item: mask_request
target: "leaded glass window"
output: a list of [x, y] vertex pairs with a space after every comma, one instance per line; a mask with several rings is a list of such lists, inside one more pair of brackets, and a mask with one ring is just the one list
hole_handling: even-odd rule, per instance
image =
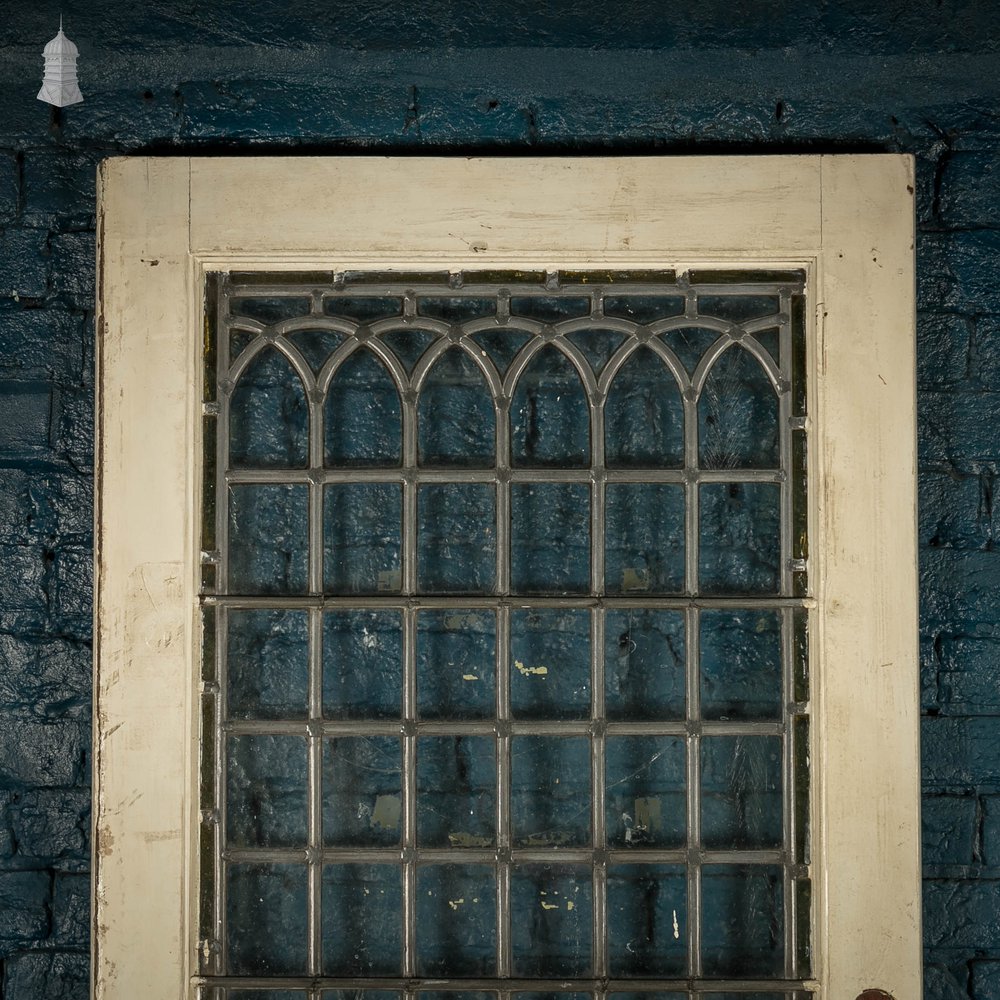
[[790, 1000], [804, 990], [809, 973], [808, 713], [803, 272], [213, 274], [207, 292], [203, 589], [205, 634], [202, 771], [201, 990], [207, 1000], [410, 1000], [538, 999], [555, 992], [581, 998]]

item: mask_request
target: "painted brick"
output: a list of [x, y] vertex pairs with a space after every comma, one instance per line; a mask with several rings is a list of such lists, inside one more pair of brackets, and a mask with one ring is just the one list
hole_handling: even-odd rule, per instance
[[90, 897], [91, 890], [90, 877], [86, 874], [76, 874], [56, 873], [54, 880], [52, 911], [53, 924], [52, 941], [59, 948], [87, 950], [89, 943]]
[[62, 720], [47, 723], [16, 720], [6, 720], [0, 730], [0, 787], [13, 788], [70, 787], [79, 784], [85, 772], [90, 728], [74, 722]]
[[973, 323], [967, 316], [951, 313], [922, 313], [918, 318], [917, 361], [917, 382], [923, 387], [937, 387], [958, 385], [968, 380]]
[[36, 871], [0, 872], [0, 951], [9, 954], [12, 949], [47, 936], [49, 932], [50, 879], [47, 873]]
[[925, 1000], [969, 1000], [967, 989], [969, 974], [967, 966], [961, 965], [952, 968], [942, 965], [924, 964], [924, 994]]
[[921, 706], [922, 711], [938, 710], [938, 675], [940, 664], [936, 644], [936, 638], [923, 635], [920, 638], [920, 672]]
[[960, 392], [956, 391], [923, 390], [918, 393], [918, 445], [921, 463], [928, 464], [1000, 460], [1000, 424], [983, 419], [983, 414], [1000, 412], [1000, 393], [977, 391]]
[[70, 232], [54, 235], [51, 239], [53, 286], [55, 291], [64, 293], [87, 305], [93, 301], [95, 290], [95, 232]]
[[940, 710], [949, 714], [980, 715], [1000, 715], [1000, 637], [964, 636], [943, 636], [939, 642], [941, 661], [938, 673]]
[[925, 796], [922, 803], [923, 861], [925, 865], [970, 865], [973, 861], [973, 848], [978, 816], [978, 802], [974, 796]]
[[1000, 256], [1000, 232], [985, 230], [944, 234], [921, 234], [917, 243], [917, 252], [922, 264], [918, 271], [917, 301], [919, 309], [939, 311], [958, 311], [972, 313], [1000, 313], [1000, 296], [997, 291], [998, 263]]
[[51, 222], [58, 219], [64, 224], [71, 221], [92, 222], [95, 208], [96, 188], [96, 157], [80, 154], [65, 148], [30, 150], [24, 156], [24, 217], [33, 221]]
[[0, 382], [0, 425], [4, 432], [0, 440], [0, 454], [19, 455], [25, 452], [43, 452], [50, 448], [52, 399], [50, 387], [42, 382], [5, 382]]
[[964, 790], [979, 788], [986, 790], [1000, 790], [1000, 755], [997, 751], [1000, 728], [996, 719], [991, 717], [967, 718], [949, 718], [923, 718], [921, 729], [923, 773], [925, 793], [936, 788]]
[[94, 395], [90, 388], [64, 389], [54, 394], [53, 418], [55, 446], [59, 453], [67, 458], [75, 468], [89, 468], [93, 465], [94, 431]]
[[0, 563], [4, 568], [4, 573], [0, 575], [0, 608], [7, 612], [21, 611], [43, 613], [47, 610], [48, 600], [46, 592], [47, 574], [45, 550], [38, 546], [0, 545]]
[[33, 474], [27, 486], [27, 496], [29, 511], [26, 516], [28, 528], [32, 535], [53, 538], [59, 536], [60, 543], [90, 543], [93, 526], [93, 479], [78, 471], [45, 475]]
[[[0, 343], [4, 344], [0, 356], [0, 379], [29, 379], [48, 378], [63, 383], [79, 384], [84, 378], [84, 340], [86, 333], [81, 316], [58, 308], [26, 308], [16, 303], [10, 302], [0, 309]], [[0, 284], [4, 280], [0, 271]]]
[[0, 544], [24, 544], [32, 527], [33, 515], [30, 491], [31, 476], [23, 470], [7, 468], [2, 471], [2, 489], [0, 489]]
[[41, 229], [9, 228], [0, 232], [0, 257], [3, 261], [3, 268], [0, 274], [0, 295], [17, 299], [26, 297], [41, 298], [48, 292], [49, 262], [48, 231]]
[[971, 962], [971, 987], [970, 992], [974, 1000], [1000, 1000], [1000, 961], [988, 960]]
[[0, 699], [4, 717], [47, 719], [65, 718], [88, 720], [91, 709], [90, 649], [86, 644], [62, 638], [42, 640], [0, 634]]
[[984, 863], [991, 868], [1000, 869], [1000, 796], [994, 795], [983, 796], [982, 845], [982, 855]]
[[0, 154], [0, 221], [8, 221], [14, 217], [18, 208], [19, 184], [19, 170], [16, 158], [13, 154]]
[[995, 476], [992, 469], [986, 468], [977, 473], [950, 471], [920, 472], [918, 480], [919, 545], [935, 548], [983, 549], [1000, 535], [1000, 496], [995, 514], [992, 505], [992, 493]]
[[89, 963], [86, 955], [67, 952], [63, 953], [36, 953], [20, 954], [7, 960], [4, 964], [4, 997], [18, 998], [18, 1000], [89, 1000]]
[[957, 152], [948, 157], [941, 181], [939, 200], [941, 221], [948, 226], [960, 227], [973, 226], [1000, 228], [1000, 159], [995, 152]]
[[926, 946], [934, 952], [938, 949], [990, 949], [1000, 934], [1000, 881], [985, 878], [974, 882], [928, 879], [924, 880], [924, 938]]
[[93, 560], [91, 552], [81, 547], [62, 546], [57, 554], [55, 565], [56, 591], [53, 611], [60, 620], [79, 617], [90, 619], [93, 608]]
[[925, 622], [941, 623], [954, 632], [964, 632], [969, 623], [992, 623], [1000, 620], [1000, 553], [989, 551], [961, 551], [945, 549], [925, 549], [920, 552], [919, 567], [921, 614]]
[[70, 791], [62, 789], [26, 792], [16, 796], [10, 807], [11, 825], [17, 845], [18, 857], [42, 861], [46, 866], [66, 867], [66, 862], [87, 862], [90, 809], [90, 796], [88, 790]]
[[974, 338], [971, 354], [971, 368], [974, 376], [984, 388], [994, 391], [1000, 388], [1000, 316], [981, 316], [976, 321]]

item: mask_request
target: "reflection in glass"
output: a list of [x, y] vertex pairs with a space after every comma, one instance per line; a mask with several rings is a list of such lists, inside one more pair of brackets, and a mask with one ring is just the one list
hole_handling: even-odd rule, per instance
[[614, 377], [605, 404], [605, 438], [606, 460], [609, 467], [681, 467], [684, 461], [683, 408], [679, 389], [673, 374], [653, 351], [643, 345], [633, 353]]
[[511, 940], [513, 972], [515, 976], [546, 977], [587, 976], [592, 970], [592, 880], [589, 868], [581, 866], [538, 864], [514, 866], [511, 872]]
[[322, 881], [322, 923], [323, 973], [332, 976], [400, 975], [401, 970], [401, 932], [402, 898], [400, 869], [393, 865], [357, 864], [332, 864], [324, 867]]
[[418, 409], [418, 428], [419, 460], [421, 465], [483, 468], [493, 464], [495, 444], [495, 411], [489, 388], [481, 371], [466, 351], [452, 347], [438, 358], [425, 379], [420, 391]]
[[496, 892], [494, 868], [483, 865], [454, 865], [426, 865], [418, 869], [416, 903], [417, 974], [429, 976], [493, 976], [496, 970]]
[[525, 736], [514, 736], [511, 752], [511, 808], [514, 844], [522, 846], [572, 846], [589, 843], [591, 835], [590, 808], [591, 792], [590, 743], [586, 737]]
[[308, 434], [309, 414], [303, 385], [288, 359], [275, 348], [266, 347], [253, 357], [239, 379], [230, 399], [230, 467], [235, 468], [300, 468], [306, 465], [308, 450]]
[[307, 971], [307, 911], [308, 887], [307, 868], [303, 865], [281, 864], [237, 864], [228, 864], [227, 911], [228, 972], [232, 975], [304, 975]]
[[361, 847], [390, 846], [399, 843], [401, 828], [402, 799], [401, 768], [401, 745], [398, 737], [382, 736], [345, 737], [325, 740], [323, 748], [323, 823], [324, 843], [331, 846], [354, 846]]
[[562, 594], [585, 593], [589, 588], [590, 492], [585, 484], [541, 483], [515, 484], [511, 487], [511, 587], [514, 592], [530, 594]]
[[418, 586], [423, 593], [486, 593], [494, 589], [496, 570], [495, 488], [488, 484], [424, 484], [418, 490]]
[[510, 691], [511, 711], [515, 718], [584, 718], [590, 715], [591, 664], [590, 659], [590, 614], [585, 609], [562, 609], [537, 608], [528, 610], [514, 610], [511, 614], [511, 640]]
[[587, 466], [589, 459], [589, 411], [580, 377], [568, 358], [554, 346], [549, 345], [538, 351], [519, 378], [511, 403], [510, 416], [511, 453], [514, 466], [575, 468]]
[[369, 350], [361, 347], [343, 362], [328, 390], [324, 414], [325, 426], [325, 461], [328, 466], [394, 466], [399, 464], [401, 456], [401, 411], [399, 395], [396, 386], [384, 364]]
[[677, 865], [636, 865], [612, 865], [608, 870], [607, 901], [609, 972], [613, 976], [682, 976], [687, 964], [687, 883], [685, 867]]
[[778, 397], [759, 361], [743, 347], [734, 344], [715, 361], [703, 386], [698, 404], [700, 461], [703, 468], [776, 468], [780, 467], [778, 424]]

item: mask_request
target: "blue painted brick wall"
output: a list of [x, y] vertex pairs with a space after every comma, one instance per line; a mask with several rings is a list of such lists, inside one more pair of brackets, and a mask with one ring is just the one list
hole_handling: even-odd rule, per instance
[[[571, 8], [535, 0], [323, 3], [152, 0], [132, 7], [115, 0], [40, 0], [5, 6], [0, 24], [0, 566], [0, 999], [85, 998], [88, 936], [90, 679], [93, 420], [94, 171], [102, 156], [121, 153], [550, 152], [902, 151], [916, 154], [918, 171], [921, 664], [924, 718], [926, 993], [928, 1000], [1000, 1000], [1000, 449], [1000, 4], [995, 0], [886, 0], [882, 3], [709, 0], [684, 10], [647, 0], [580, 0]], [[43, 44], [53, 35], [60, 12], [80, 50], [84, 104], [55, 115], [36, 100]]]

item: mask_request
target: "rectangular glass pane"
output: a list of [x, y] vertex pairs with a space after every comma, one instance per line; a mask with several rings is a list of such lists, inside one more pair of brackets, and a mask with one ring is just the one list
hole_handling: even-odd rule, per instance
[[658, 594], [683, 592], [684, 587], [684, 541], [685, 503], [683, 486], [677, 485], [628, 483], [607, 485], [606, 494], [605, 561], [607, 592], [613, 594], [647, 593]]
[[322, 915], [323, 973], [334, 976], [388, 976], [400, 974], [402, 961], [402, 885], [400, 868], [392, 865], [354, 864], [335, 864], [324, 867], [322, 879]]
[[495, 489], [487, 485], [434, 484], [420, 487], [418, 503], [418, 582], [420, 590], [427, 593], [458, 593], [475, 594], [491, 592], [494, 588], [496, 565]]
[[511, 872], [511, 937], [513, 971], [516, 976], [557, 978], [588, 975], [592, 968], [592, 882], [590, 869], [584, 867], [543, 864], [515, 866]]
[[494, 868], [483, 865], [429, 865], [418, 870], [417, 887], [417, 970], [419, 975], [438, 976], [492, 976], [496, 969], [496, 878]]
[[491, 736], [427, 736], [417, 740], [417, 806], [418, 844], [427, 847], [490, 847], [496, 842], [496, 766], [495, 739]]
[[681, 612], [635, 608], [626, 610], [610, 609], [606, 612], [604, 632], [605, 638], [604, 664], [606, 712], [609, 719], [618, 720], [684, 719], [686, 707], [686, 653], [684, 616]]
[[308, 713], [309, 663], [308, 622], [306, 612], [269, 609], [254, 610], [234, 609], [228, 613], [227, 648], [227, 703], [230, 717], [244, 719], [304, 719]]
[[511, 807], [514, 844], [526, 846], [568, 846], [589, 843], [591, 835], [591, 788], [589, 739], [577, 737], [518, 736], [512, 741], [511, 762]]
[[672, 736], [609, 736], [605, 744], [606, 833], [608, 845], [614, 847], [647, 847], [677, 848], [686, 844], [686, 752], [683, 738]]
[[511, 668], [509, 672], [511, 710], [513, 717], [531, 719], [585, 718], [590, 716], [591, 704], [590, 614], [585, 610], [538, 608], [512, 611], [510, 630]]
[[231, 975], [301, 975], [306, 971], [308, 911], [307, 870], [304, 865], [278, 864], [231, 864], [228, 868], [227, 898], [228, 970]]
[[308, 492], [306, 487], [297, 485], [252, 484], [230, 486], [228, 563], [229, 569], [229, 590], [236, 594], [285, 595], [305, 592], [307, 585], [308, 559]]
[[401, 557], [401, 489], [396, 484], [376, 483], [327, 486], [324, 492], [324, 588], [328, 593], [367, 594], [398, 591], [400, 587]]
[[609, 868], [607, 886], [609, 966], [613, 976], [682, 977], [687, 967], [687, 881], [685, 867], [678, 865], [636, 865], [615, 865]]
[[514, 592], [528, 594], [585, 594], [589, 586], [590, 544], [590, 491], [586, 485], [540, 482], [527, 484], [514, 484], [511, 489], [511, 585]]
[[391, 846], [399, 843], [401, 830], [402, 794], [401, 772], [402, 760], [401, 744], [399, 738], [386, 736], [343, 737], [326, 740], [323, 749], [323, 819], [324, 843], [330, 846], [355, 846], [360, 847]]
[[402, 617], [397, 610], [332, 610], [323, 615], [323, 694], [324, 716], [335, 719], [369, 719], [398, 718], [401, 710], [402, 684]]
[[496, 612], [470, 609], [449, 609], [445, 610], [424, 610], [418, 613], [416, 635], [417, 689], [418, 712], [422, 719], [485, 719], [494, 717], [496, 709]]

